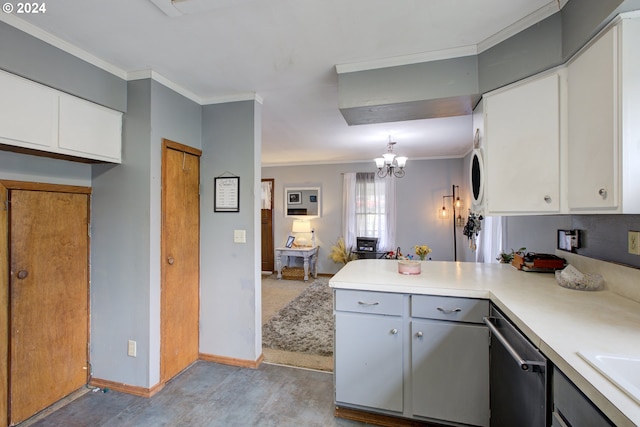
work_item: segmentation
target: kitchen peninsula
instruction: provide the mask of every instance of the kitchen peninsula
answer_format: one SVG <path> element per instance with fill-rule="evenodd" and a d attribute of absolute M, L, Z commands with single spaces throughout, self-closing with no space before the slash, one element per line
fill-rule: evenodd
<path fill-rule="evenodd" d="M 600 409 L 616 426 L 640 426 L 640 404 L 586 362 L 578 353 L 585 352 L 615 354 L 640 358 L 640 303 L 637 299 L 640 270 L 615 265 L 570 254 L 568 262 L 588 272 L 601 273 L 605 279 L 606 290 L 593 292 L 576 291 L 559 286 L 552 274 L 521 272 L 506 264 L 492 264 L 426 261 L 422 263 L 422 273 L 418 275 L 400 275 L 397 271 L 397 260 L 358 260 L 350 262 L 329 281 L 336 294 L 343 292 L 369 292 L 384 296 L 381 305 L 398 295 L 451 297 L 473 301 L 490 301 L 509 318 L 548 359 L 551 365 L 566 375 L 594 405 Z M 400 336 L 408 332 L 401 329 L 408 324 L 400 322 L 391 331 Z M 336 361 L 340 357 L 340 353 L 351 349 L 340 348 L 340 342 L 336 341 Z M 408 416 L 401 410 L 383 408 L 382 413 L 398 412 L 398 416 Z M 336 363 L 336 387 L 340 386 L 340 369 Z M 402 382 L 403 378 L 388 378 L 388 383 Z M 336 335 L 340 333 L 341 324 L 337 322 Z M 408 310 L 405 305 L 403 309 L 405 317 Z M 404 393 L 405 400 L 409 400 L 408 393 Z M 396 384 L 396 388 L 407 387 Z"/>

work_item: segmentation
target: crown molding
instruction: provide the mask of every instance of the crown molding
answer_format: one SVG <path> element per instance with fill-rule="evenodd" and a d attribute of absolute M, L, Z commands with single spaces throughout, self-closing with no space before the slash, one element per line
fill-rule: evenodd
<path fill-rule="evenodd" d="M 476 55 L 504 41 L 518 33 L 548 17 L 560 11 L 569 0 L 556 0 L 549 3 L 513 24 L 493 35 L 475 45 L 464 46 L 448 49 L 380 59 L 343 64 L 337 64 L 335 67 L 338 74 L 399 66 L 409 65 L 426 62 L 449 59 L 467 56 Z"/>
<path fill-rule="evenodd" d="M 502 42 L 522 31 L 539 22 L 560 11 L 569 0 L 556 0 L 558 1 L 551 2 L 523 18 L 477 44 L 477 50 L 479 54 Z"/>
<path fill-rule="evenodd" d="M 476 46 L 465 46 L 454 48 L 441 50 L 387 58 L 383 58 L 374 60 L 343 64 L 337 64 L 335 67 L 338 74 L 363 71 L 369 70 L 408 65 L 467 56 L 478 54 Z"/>
<path fill-rule="evenodd" d="M 12 14 L 2 13 L 0 16 L 0 20 L 34 37 L 59 49 L 84 61 L 116 76 L 124 80 L 126 79 L 127 72 L 119 67 L 107 62 L 92 54 L 66 41 L 43 30 L 38 27 L 19 18 Z"/>
<path fill-rule="evenodd" d="M 263 105 L 263 99 L 258 93 L 254 92 L 245 92 L 243 93 L 231 94 L 222 96 L 218 96 L 206 98 L 202 100 L 201 105 L 208 105 L 225 103 L 245 101 L 255 101 Z"/>

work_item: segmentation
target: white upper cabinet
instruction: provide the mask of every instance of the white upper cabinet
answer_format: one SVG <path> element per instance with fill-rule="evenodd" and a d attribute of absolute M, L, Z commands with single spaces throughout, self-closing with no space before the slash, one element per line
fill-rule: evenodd
<path fill-rule="evenodd" d="M 485 215 L 516 215 L 560 213 L 563 204 L 561 200 L 560 162 L 561 158 L 561 76 L 563 72 L 554 70 L 489 93 L 484 96 L 484 106 L 485 124 L 483 143 L 485 181 L 484 200 Z"/>
<path fill-rule="evenodd" d="M 57 93 L 43 86 L 5 72 L 0 72 L 0 143 L 9 145 L 42 150 L 57 142 L 58 100 Z"/>
<path fill-rule="evenodd" d="M 121 159 L 121 140 L 122 113 L 67 95 L 60 95 L 59 106 L 59 147 L 61 151 L 72 155 L 120 163 Z"/>
<path fill-rule="evenodd" d="M 122 113 L 72 96 L 5 72 L 0 72 L 0 137 L 0 143 L 6 150 L 10 146 L 38 151 L 28 151 L 32 154 L 40 153 L 44 156 L 67 155 L 71 161 L 75 158 L 116 163 L 121 163 L 122 129 Z"/>
<path fill-rule="evenodd" d="M 640 213 L 640 169 L 636 163 L 640 160 L 640 61 L 636 48 L 640 42 L 640 19 L 622 19 L 619 23 L 599 36 L 568 64 L 568 208 L 570 213 Z"/>

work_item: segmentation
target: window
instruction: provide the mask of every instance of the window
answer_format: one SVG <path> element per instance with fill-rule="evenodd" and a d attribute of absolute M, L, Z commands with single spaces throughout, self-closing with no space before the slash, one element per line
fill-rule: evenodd
<path fill-rule="evenodd" d="M 354 247 L 356 243 L 356 237 L 375 237 L 379 239 L 378 249 L 382 251 L 391 250 L 395 248 L 395 180 L 390 178 L 378 178 L 375 173 L 344 173 L 343 201 L 344 219 L 343 217 L 345 244 L 349 247 Z"/>

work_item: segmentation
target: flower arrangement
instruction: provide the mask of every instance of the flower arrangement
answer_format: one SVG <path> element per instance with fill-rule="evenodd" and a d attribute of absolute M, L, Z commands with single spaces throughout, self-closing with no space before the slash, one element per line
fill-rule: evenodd
<path fill-rule="evenodd" d="M 421 260 L 425 260 L 425 258 L 428 254 L 432 252 L 432 250 L 429 246 L 425 245 L 415 245 L 414 248 L 415 253 L 420 259 Z"/>
<path fill-rule="evenodd" d="M 344 240 L 341 236 L 333 247 L 332 247 L 329 256 L 330 259 L 336 263 L 340 263 L 345 264 L 357 258 L 356 254 L 352 253 L 351 249 L 346 247 Z"/>

